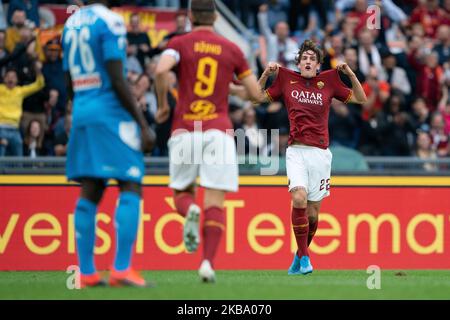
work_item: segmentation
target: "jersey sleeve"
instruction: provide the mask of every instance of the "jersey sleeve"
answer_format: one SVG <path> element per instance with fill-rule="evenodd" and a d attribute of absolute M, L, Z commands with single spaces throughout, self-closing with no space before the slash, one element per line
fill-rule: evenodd
<path fill-rule="evenodd" d="M 173 57 L 176 61 L 177 65 L 179 63 L 181 56 L 182 46 L 178 40 L 177 37 L 173 37 L 168 43 L 165 50 L 164 50 L 162 54 L 165 55 L 169 55 Z"/>
<path fill-rule="evenodd" d="M 126 38 L 126 28 L 123 19 L 114 19 L 114 21 L 105 24 L 101 31 L 102 50 L 104 61 L 113 60 L 119 60 L 123 59 L 125 54 Z"/>
<path fill-rule="evenodd" d="M 282 78 L 284 73 L 283 68 L 280 67 L 277 75 L 274 81 L 270 87 L 266 90 L 265 91 L 268 97 L 271 102 L 278 100 L 282 97 L 282 89 L 283 83 Z"/>
<path fill-rule="evenodd" d="M 351 99 L 352 95 L 352 90 L 345 85 L 340 78 L 340 77 L 337 70 L 334 70 L 332 73 L 334 79 L 333 79 L 332 83 L 334 83 L 334 98 L 335 98 L 345 103 L 346 103 Z"/>
<path fill-rule="evenodd" d="M 239 80 L 241 80 L 248 76 L 252 74 L 252 70 L 251 70 L 245 57 L 244 56 L 243 52 L 237 47 L 236 48 L 236 63 L 234 72 L 238 79 Z"/>

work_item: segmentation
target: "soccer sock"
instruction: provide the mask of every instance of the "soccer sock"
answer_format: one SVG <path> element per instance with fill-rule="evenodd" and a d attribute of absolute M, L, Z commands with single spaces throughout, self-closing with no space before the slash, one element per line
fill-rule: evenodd
<path fill-rule="evenodd" d="M 94 259 L 95 234 L 97 205 L 89 200 L 83 198 L 79 198 L 75 210 L 74 221 L 76 236 L 77 254 L 81 273 L 85 275 L 90 275 L 95 273 L 96 271 Z"/>
<path fill-rule="evenodd" d="M 213 260 L 215 256 L 221 237 L 222 233 L 225 228 L 224 214 L 222 209 L 218 207 L 209 207 L 204 212 L 205 218 L 203 228 L 204 247 L 203 248 L 203 259 L 209 260 L 210 263 L 213 264 Z"/>
<path fill-rule="evenodd" d="M 307 217 L 305 208 L 292 208 L 292 225 L 297 244 L 298 248 L 298 252 L 297 253 L 298 257 L 309 256 L 307 247 L 307 243 L 309 227 L 308 217 Z"/>
<path fill-rule="evenodd" d="M 309 228 L 308 239 L 308 243 L 307 241 L 308 246 L 308 248 L 316 232 L 318 225 L 318 219 L 313 219 L 315 220 L 310 219 L 312 220 L 309 220 Z"/>
<path fill-rule="evenodd" d="M 121 192 L 120 194 L 118 207 L 117 207 L 115 216 L 116 234 L 116 255 L 114 263 L 114 269 L 118 271 L 123 271 L 129 268 L 131 263 L 132 251 L 136 237 L 139 223 L 140 207 L 140 197 L 137 193 L 131 192 Z"/>
<path fill-rule="evenodd" d="M 194 195 L 188 192 L 183 192 L 175 196 L 174 200 L 176 209 L 178 213 L 184 217 L 185 217 L 191 204 L 195 203 L 195 200 Z"/>

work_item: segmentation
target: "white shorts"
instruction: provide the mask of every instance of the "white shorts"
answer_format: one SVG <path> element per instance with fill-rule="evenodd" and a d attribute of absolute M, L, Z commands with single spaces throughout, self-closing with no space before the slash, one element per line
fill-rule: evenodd
<path fill-rule="evenodd" d="M 329 149 L 324 150 L 316 147 L 300 145 L 292 145 L 287 148 L 286 155 L 286 168 L 289 181 L 289 191 L 296 187 L 303 187 L 306 191 L 308 201 L 319 201 L 330 194 L 330 182 L 332 155 Z"/>
<path fill-rule="evenodd" d="M 214 129 L 203 132 L 185 132 L 171 137 L 168 142 L 170 163 L 169 167 L 170 177 L 170 188 L 177 190 L 184 190 L 190 185 L 195 183 L 198 176 L 200 177 L 200 185 L 206 188 L 234 192 L 238 191 L 238 163 L 234 138 L 222 131 Z"/>

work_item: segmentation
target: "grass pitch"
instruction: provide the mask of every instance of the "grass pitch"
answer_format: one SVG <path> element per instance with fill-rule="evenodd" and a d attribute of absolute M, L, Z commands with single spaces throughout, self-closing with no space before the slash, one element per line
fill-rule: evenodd
<path fill-rule="evenodd" d="M 156 287 L 150 288 L 92 288 L 81 290 L 69 290 L 66 286 L 66 280 L 68 276 L 65 272 L 0 272 L 0 299 L 126 299 L 207 300 L 211 299 L 222 300 L 232 299 L 236 300 L 245 299 L 259 300 L 272 299 L 302 300 L 313 299 L 450 299 L 450 270 L 433 271 L 421 270 L 411 270 L 399 272 L 394 270 L 384 270 L 381 275 L 381 289 L 368 290 L 366 283 L 369 276 L 364 270 L 346 271 L 319 270 L 310 275 L 304 276 L 288 276 L 285 271 L 262 271 L 217 271 L 217 282 L 213 284 L 201 283 L 195 271 L 150 271 L 142 273 L 146 279 L 156 283 Z"/>

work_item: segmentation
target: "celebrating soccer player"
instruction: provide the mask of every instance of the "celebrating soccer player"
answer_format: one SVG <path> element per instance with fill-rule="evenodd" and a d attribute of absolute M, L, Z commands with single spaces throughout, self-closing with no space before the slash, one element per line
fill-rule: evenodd
<path fill-rule="evenodd" d="M 226 130 L 233 128 L 228 115 L 228 100 L 229 86 L 235 74 L 240 80 L 248 95 L 256 99 L 260 91 L 256 78 L 250 70 L 242 52 L 237 46 L 214 32 L 213 26 L 216 16 L 214 0 L 191 0 L 190 17 L 194 27 L 191 33 L 175 37 L 169 42 L 167 48 L 163 53 L 156 69 L 156 88 L 158 100 L 158 109 L 155 120 L 160 123 L 166 121 L 170 111 L 167 100 L 168 82 L 168 72 L 177 64 L 179 87 L 179 100 L 175 110 L 171 137 L 168 143 L 170 162 L 170 186 L 174 191 L 175 204 L 178 212 L 185 217 L 184 232 L 184 241 L 188 252 L 195 252 L 199 244 L 199 219 L 201 210 L 195 199 L 195 184 L 197 176 L 200 175 L 200 185 L 205 188 L 203 211 L 204 215 L 203 236 L 203 260 L 199 269 L 199 275 L 203 281 L 212 282 L 216 279 L 213 267 L 214 258 L 225 226 L 223 208 L 226 191 L 236 192 L 238 188 L 238 169 L 235 146 L 233 136 L 227 135 Z"/>
<path fill-rule="evenodd" d="M 281 67 L 275 63 L 269 63 L 259 80 L 260 90 L 264 90 L 268 77 L 275 73 L 276 79 L 269 89 L 260 94 L 256 102 L 260 103 L 277 100 L 283 100 L 288 110 L 290 127 L 289 146 L 286 152 L 286 166 L 290 192 L 293 205 L 292 212 L 292 225 L 298 248 L 288 272 L 291 275 L 312 273 L 313 269 L 309 258 L 308 247 L 317 229 L 319 212 L 322 199 L 330 194 L 330 180 L 332 155 L 329 149 L 328 118 L 331 101 L 335 98 L 346 103 L 365 103 L 367 98 L 356 76 L 346 63 L 338 64 L 337 69 L 320 72 L 321 63 L 323 59 L 323 53 L 311 40 L 306 40 L 299 50 L 296 60 L 300 73 Z M 351 78 L 352 89 L 347 88 L 340 79 L 338 71 L 341 71 Z"/>
<path fill-rule="evenodd" d="M 91 5 L 81 8 L 68 19 L 65 25 L 62 38 L 64 53 L 63 65 L 70 99 L 73 99 L 73 124 L 68 147 L 66 173 L 68 179 L 81 182 L 81 195 L 75 208 L 75 223 L 77 252 L 81 275 L 81 287 L 101 285 L 105 283 L 96 270 L 94 262 L 94 250 L 97 206 L 103 195 L 108 179 L 114 179 L 118 181 L 120 192 L 119 200 L 115 215 L 116 237 L 116 253 L 109 280 L 111 286 L 146 286 L 146 281 L 131 268 L 132 249 L 136 238 L 140 214 L 141 182 L 144 172 L 143 152 L 149 151 L 153 143 L 153 139 L 143 115 L 138 110 L 124 77 L 124 65 L 126 58 L 126 29 L 122 17 L 105 7 L 107 1 L 92 1 Z"/>

